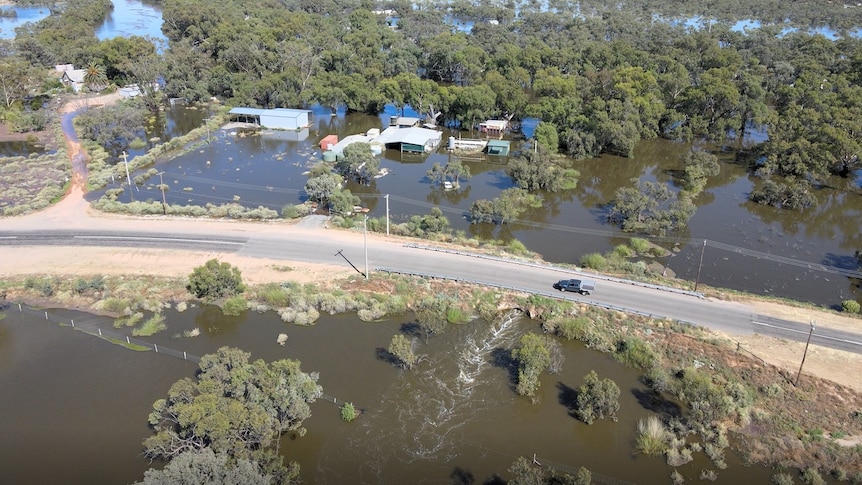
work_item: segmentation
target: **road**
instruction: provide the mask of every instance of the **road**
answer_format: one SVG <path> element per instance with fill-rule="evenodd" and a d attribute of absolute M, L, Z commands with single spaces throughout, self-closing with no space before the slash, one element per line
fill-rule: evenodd
<path fill-rule="evenodd" d="M 90 229 L 83 227 L 42 230 L 23 224 L 5 224 L 0 231 L 0 245 L 29 246 L 39 245 L 137 247 L 203 250 L 258 258 L 326 264 L 347 264 L 338 251 L 362 273 L 367 265 L 371 271 L 388 271 L 432 276 L 512 289 L 559 298 L 581 301 L 605 307 L 698 325 L 733 335 L 749 335 L 754 333 L 805 342 L 811 329 L 808 322 L 800 323 L 756 314 L 749 305 L 705 298 L 697 294 L 583 273 L 546 264 L 529 263 L 414 244 L 408 245 L 377 235 L 360 236 L 343 231 L 280 225 L 237 224 L 230 226 L 184 221 L 157 220 L 152 222 L 113 222 L 94 226 L 121 226 L 118 230 Z M 813 344 L 862 354 L 862 335 L 818 327 L 813 335 Z M 598 280 L 598 291 L 588 296 L 558 292 L 550 286 L 558 279 L 587 276 Z"/>

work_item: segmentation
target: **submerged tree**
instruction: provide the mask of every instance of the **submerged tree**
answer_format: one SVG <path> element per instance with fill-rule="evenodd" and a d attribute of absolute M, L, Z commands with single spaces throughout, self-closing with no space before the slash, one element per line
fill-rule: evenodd
<path fill-rule="evenodd" d="M 575 413 L 578 418 L 587 424 L 591 424 L 597 419 L 609 418 L 617 422 L 616 412 L 620 409 L 619 400 L 620 390 L 617 384 L 609 378 L 599 379 L 595 371 L 591 371 L 584 377 L 585 383 L 579 387 L 577 394 L 577 406 Z"/>
<path fill-rule="evenodd" d="M 317 373 L 307 374 L 300 369 L 300 362 L 295 360 L 279 360 L 268 364 L 261 360 L 249 362 L 250 354 L 235 348 L 222 347 L 216 353 L 203 356 L 200 363 L 200 371 L 194 379 L 185 378 L 172 385 L 166 398 L 155 401 L 149 420 L 156 434 L 144 440 L 145 454 L 151 458 L 170 460 L 188 452 L 196 452 L 209 447 L 216 454 L 224 453 L 236 460 L 258 461 L 263 472 L 274 477 L 277 483 L 285 483 L 298 475 L 298 465 L 285 466 L 278 452 L 281 434 L 290 430 L 304 436 L 303 421 L 311 416 L 310 404 L 320 397 L 322 389 L 317 383 Z"/>
<path fill-rule="evenodd" d="M 158 485 L 162 484 L 181 485 L 217 484 L 270 485 L 273 480 L 272 476 L 264 473 L 256 462 L 243 459 L 232 460 L 229 454 L 225 452 L 215 453 L 208 447 L 198 451 L 189 451 L 181 453 L 173 459 L 162 469 L 150 469 L 145 472 L 143 481 L 137 483 L 141 485 Z"/>
<path fill-rule="evenodd" d="M 639 181 L 634 178 L 634 185 L 630 187 L 624 187 L 618 190 L 609 215 L 610 220 L 617 222 L 624 231 L 662 235 L 670 231 L 680 230 L 686 226 L 696 209 L 690 198 L 686 197 L 676 200 L 676 196 L 667 185 L 649 181 Z"/>

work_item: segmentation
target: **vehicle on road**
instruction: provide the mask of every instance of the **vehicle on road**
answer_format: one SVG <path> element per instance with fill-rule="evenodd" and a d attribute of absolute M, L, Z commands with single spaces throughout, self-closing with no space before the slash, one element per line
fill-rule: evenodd
<path fill-rule="evenodd" d="M 566 280 L 561 280 L 554 284 L 554 288 L 555 288 L 561 291 L 577 292 L 583 295 L 588 295 L 596 289 L 596 283 L 594 280 L 564 279 Z"/>

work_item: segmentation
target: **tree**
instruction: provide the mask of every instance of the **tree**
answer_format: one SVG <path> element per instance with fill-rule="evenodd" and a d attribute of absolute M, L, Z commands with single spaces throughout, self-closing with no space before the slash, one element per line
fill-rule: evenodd
<path fill-rule="evenodd" d="M 272 483 L 273 477 L 262 472 L 257 463 L 246 459 L 230 460 L 230 456 L 227 452 L 214 453 L 211 448 L 207 447 L 197 451 L 189 451 L 181 453 L 174 458 L 162 469 L 151 468 L 144 473 L 144 479 L 137 483 L 141 485 L 158 485 L 168 483 L 175 485 L 196 485 L 204 483 L 215 485 L 268 485 Z"/>
<path fill-rule="evenodd" d="M 525 146 L 517 156 L 510 158 L 507 167 L 507 172 L 519 187 L 531 193 L 542 191 L 555 192 L 565 189 L 572 189 L 576 186 L 579 174 L 575 169 L 565 169 L 552 159 L 551 154 L 547 148 L 540 144 L 537 149 L 531 150 Z"/>
<path fill-rule="evenodd" d="M 657 234 L 664 234 L 669 231 L 683 229 L 697 208 L 687 196 L 677 200 L 668 186 L 655 182 L 633 179 L 634 185 L 630 187 L 624 187 L 619 189 L 613 202 L 609 218 L 619 223 L 624 231 Z"/>
<path fill-rule="evenodd" d="M 90 91 L 102 91 L 108 83 L 108 77 L 105 73 L 105 67 L 95 63 L 96 62 L 91 62 L 84 71 L 84 83 Z"/>
<path fill-rule="evenodd" d="M 443 332 L 448 324 L 448 319 L 447 314 L 449 307 L 449 302 L 447 298 L 440 296 L 422 299 L 416 311 L 416 319 L 425 336 L 426 340 L 432 336 Z"/>
<path fill-rule="evenodd" d="M 541 197 L 530 193 L 526 190 L 516 187 L 504 190 L 499 196 L 491 201 L 480 199 L 472 202 L 470 211 L 471 223 L 486 223 L 490 222 L 503 224 L 515 219 L 521 214 L 529 208 L 536 208 L 541 207 L 542 203 Z"/>
<path fill-rule="evenodd" d="M 379 173 L 379 161 L 373 153 L 369 144 L 360 142 L 353 143 L 344 148 L 342 158 L 335 163 L 335 170 L 344 177 L 353 178 L 360 182 L 368 182 Z"/>
<path fill-rule="evenodd" d="M 327 172 L 316 176 L 312 176 L 306 183 L 304 188 L 310 199 L 315 200 L 322 206 L 327 203 L 332 195 L 340 190 L 341 178 L 336 174 Z"/>
<path fill-rule="evenodd" d="M 233 296 L 244 292 L 245 286 L 242 282 L 241 271 L 227 262 L 221 263 L 216 259 L 211 259 L 202 266 L 196 267 L 189 276 L 189 280 L 186 288 L 198 298 L 215 299 Z"/>
<path fill-rule="evenodd" d="M 310 404 L 320 397 L 322 389 L 317 383 L 318 375 L 302 372 L 299 361 L 284 359 L 267 364 L 262 360 L 249 362 L 250 354 L 234 348 L 222 347 L 216 353 L 203 356 L 200 363 L 200 371 L 195 378 L 185 378 L 171 385 L 167 398 L 156 400 L 148 420 L 156 433 L 143 441 L 146 457 L 171 460 L 186 452 L 196 452 L 208 447 L 216 454 L 225 453 L 233 459 L 258 462 L 263 472 L 273 476 L 275 482 L 280 483 L 296 478 L 299 465 L 284 466 L 278 451 L 280 435 L 287 431 L 296 431 L 300 436 L 304 435 L 303 421 L 311 416 Z"/>
<path fill-rule="evenodd" d="M 609 418 L 617 422 L 616 413 L 619 409 L 619 403 L 620 389 L 614 381 L 608 378 L 600 380 L 594 370 L 584 377 L 585 383 L 579 387 L 577 395 L 577 406 L 575 413 L 578 418 L 587 424 L 591 424 L 597 419 Z"/>
<path fill-rule="evenodd" d="M 397 334 L 393 336 L 388 348 L 388 352 L 398 360 L 399 366 L 410 371 L 417 364 L 419 359 L 414 350 L 415 343 L 402 334 Z"/>
<path fill-rule="evenodd" d="M 542 336 L 531 333 L 527 333 L 520 338 L 518 347 L 512 351 L 512 358 L 518 362 L 518 381 L 516 386 L 516 390 L 519 395 L 533 397 L 536 391 L 540 385 L 539 378 L 542 372 L 546 370 L 551 364 L 551 355 L 547 343 L 547 336 Z"/>
<path fill-rule="evenodd" d="M 460 160 L 455 160 L 448 162 L 443 167 L 439 163 L 435 162 L 431 169 L 427 171 L 426 175 L 428 176 L 432 183 L 442 184 L 448 180 L 456 187 L 458 187 L 461 179 L 469 180 L 472 177 L 469 166 L 464 165 Z"/>
<path fill-rule="evenodd" d="M 702 191 L 706 184 L 707 178 L 717 176 L 720 171 L 720 166 L 718 162 L 718 158 L 714 155 L 704 151 L 692 150 L 685 156 L 684 181 L 684 185 L 687 190 L 692 193 L 698 193 Z"/>

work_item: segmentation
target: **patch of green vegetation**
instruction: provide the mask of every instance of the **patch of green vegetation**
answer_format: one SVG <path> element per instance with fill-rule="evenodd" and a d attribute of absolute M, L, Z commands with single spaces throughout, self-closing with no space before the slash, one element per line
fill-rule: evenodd
<path fill-rule="evenodd" d="M 132 334 L 134 336 L 143 336 L 141 337 L 151 336 L 167 328 L 164 315 L 161 313 L 157 313 L 152 316 L 138 328 L 133 329 Z"/>

